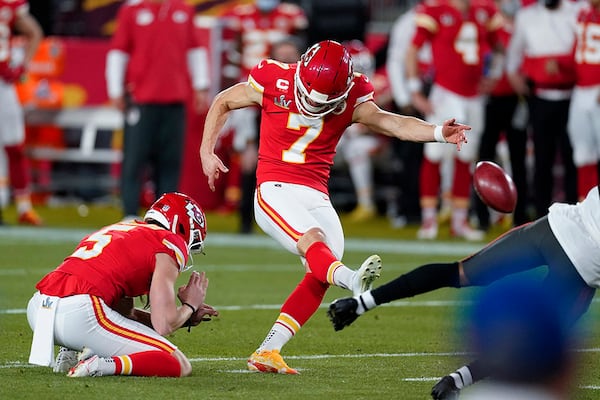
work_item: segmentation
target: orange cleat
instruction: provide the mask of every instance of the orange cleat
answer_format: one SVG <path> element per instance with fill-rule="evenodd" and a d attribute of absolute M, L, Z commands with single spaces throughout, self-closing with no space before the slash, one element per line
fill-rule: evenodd
<path fill-rule="evenodd" d="M 298 374 L 298 371 L 288 366 L 283 359 L 278 350 L 264 350 L 262 351 L 253 353 L 247 361 L 248 369 L 254 372 L 288 374 Z"/>
<path fill-rule="evenodd" d="M 22 225 L 40 226 L 43 225 L 43 221 L 39 215 L 32 209 L 20 214 L 18 218 L 18 223 Z"/>

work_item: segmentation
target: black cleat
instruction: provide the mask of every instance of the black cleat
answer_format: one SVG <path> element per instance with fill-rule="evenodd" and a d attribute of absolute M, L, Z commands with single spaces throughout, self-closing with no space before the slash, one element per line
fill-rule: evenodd
<path fill-rule="evenodd" d="M 330 305 L 327 314 L 334 327 L 335 331 L 339 331 L 350 324 L 360 316 L 356 312 L 358 305 L 357 300 L 351 297 L 346 298 L 336 299 Z"/>
<path fill-rule="evenodd" d="M 434 400 L 456 400 L 459 398 L 460 390 L 456 386 L 454 379 L 450 376 L 445 376 L 432 388 L 431 395 Z"/>

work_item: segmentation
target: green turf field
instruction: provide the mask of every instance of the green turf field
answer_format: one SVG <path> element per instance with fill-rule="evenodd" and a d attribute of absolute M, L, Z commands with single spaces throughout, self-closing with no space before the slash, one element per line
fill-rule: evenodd
<path fill-rule="evenodd" d="M 188 331 L 180 330 L 170 338 L 192 360 L 193 376 L 182 379 L 115 377 L 72 379 L 53 373 L 50 368 L 27 366 L 31 334 L 25 315 L 25 307 L 37 281 L 71 252 L 79 237 L 85 233 L 119 218 L 118 212 L 112 208 L 91 207 L 87 217 L 81 217 L 73 206 L 59 209 L 40 209 L 48 227 L 40 228 L 0 227 L 0 336 L 3 340 L 0 349 L 0 399 L 84 399 L 88 398 L 173 399 L 428 399 L 429 390 L 437 378 L 451 371 L 463 362 L 460 325 L 456 321 L 464 307 L 464 302 L 475 289 L 446 289 L 371 311 L 341 332 L 334 332 L 325 314 L 325 306 L 335 298 L 347 294 L 337 287 L 330 290 L 321 309 L 282 351 L 289 365 L 300 370 L 299 377 L 247 373 L 245 360 L 260 343 L 278 314 L 279 306 L 301 278 L 303 273 L 297 258 L 281 250 L 269 239 L 260 234 L 241 236 L 232 234 L 236 229 L 236 218 L 208 215 L 209 233 L 206 243 L 206 255 L 195 257 L 196 269 L 207 271 L 210 281 L 207 302 L 220 310 L 222 316 Z M 422 263 L 452 260 L 466 255 L 483 245 L 446 240 L 425 243 L 412 240 L 416 226 L 393 231 L 384 219 L 367 224 L 345 224 L 348 241 L 344 261 L 355 268 L 370 254 L 377 253 L 382 257 L 384 266 L 382 277 L 376 286 Z M 580 364 L 573 372 L 578 377 L 573 399 L 600 399 L 600 377 L 597 372 L 599 344 L 598 335 L 589 334 L 581 345 Z M 582 325 L 587 333 L 592 331 L 592 321 L 598 317 L 598 307 L 595 302 Z M 9 209 L 4 220 L 10 224 L 13 217 Z M 181 278 L 181 284 L 189 278 L 186 272 Z"/>

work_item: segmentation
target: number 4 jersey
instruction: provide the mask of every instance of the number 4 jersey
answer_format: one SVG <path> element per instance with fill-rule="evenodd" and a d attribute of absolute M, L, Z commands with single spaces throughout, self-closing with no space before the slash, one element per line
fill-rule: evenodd
<path fill-rule="evenodd" d="M 504 22 L 493 2 L 489 0 L 472 0 L 467 9 L 462 12 L 447 0 L 429 0 L 416 5 L 416 31 L 413 40 L 414 45 L 419 48 L 426 42 L 430 42 L 431 46 L 435 73 L 435 83 L 461 96 L 471 97 L 479 94 L 478 86 L 483 76 L 485 57 L 499 41 L 498 33 Z"/>
<path fill-rule="evenodd" d="M 352 117 L 355 107 L 364 102 L 373 100 L 373 86 L 366 76 L 355 73 L 350 91 L 346 100 L 339 108 L 322 118 L 307 118 L 300 113 L 296 105 L 294 75 L 296 71 L 296 64 L 285 64 L 271 60 L 263 60 L 250 71 L 249 82 L 253 88 L 263 95 L 262 104 L 258 166 L 257 171 L 257 185 L 270 180 L 308 186 L 327 194 L 330 171 L 336 151 L 337 144 L 346 128 L 352 124 Z"/>

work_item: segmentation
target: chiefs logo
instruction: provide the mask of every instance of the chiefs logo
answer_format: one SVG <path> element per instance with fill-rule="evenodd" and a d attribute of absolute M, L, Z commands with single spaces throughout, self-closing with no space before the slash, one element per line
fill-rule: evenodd
<path fill-rule="evenodd" d="M 204 227 L 205 223 L 203 214 L 195 205 L 190 202 L 187 202 L 186 207 L 187 215 L 196 223 L 197 223 L 199 227 Z"/>
<path fill-rule="evenodd" d="M 306 67 L 319 50 L 322 47 L 318 43 L 312 47 L 304 54 L 302 58 L 303 64 Z"/>

